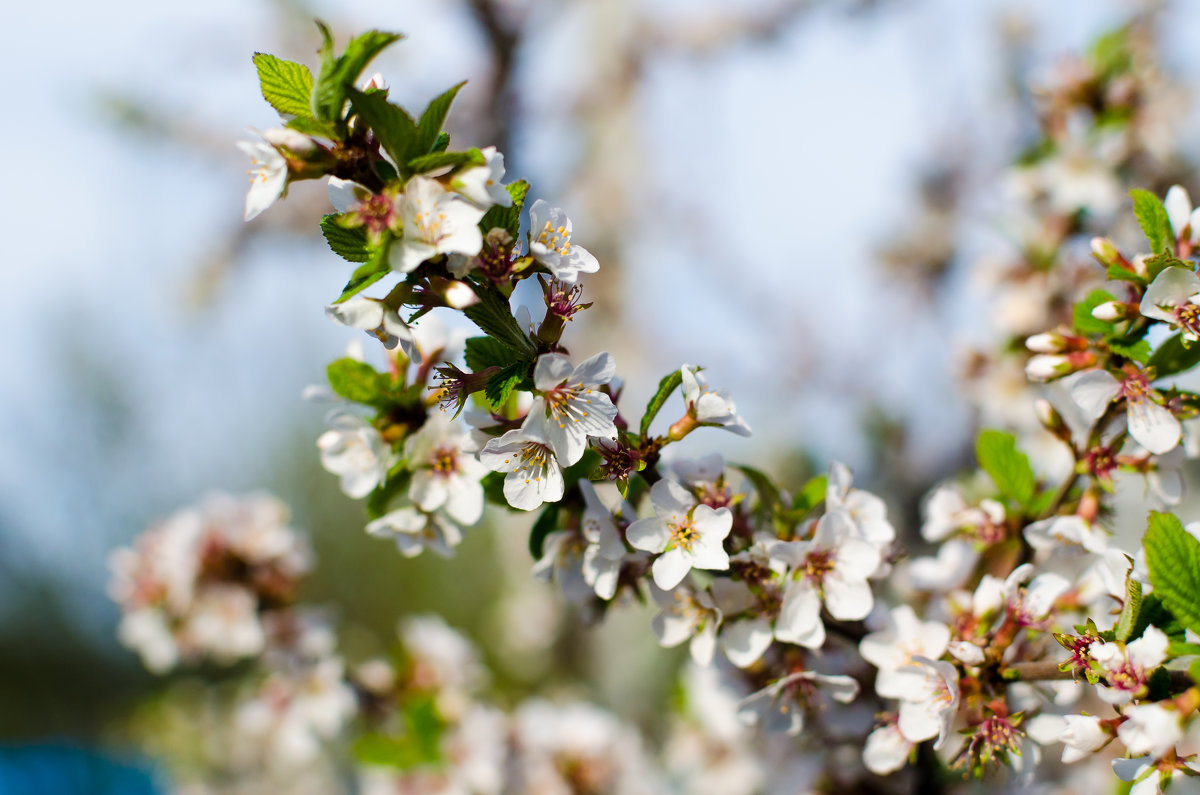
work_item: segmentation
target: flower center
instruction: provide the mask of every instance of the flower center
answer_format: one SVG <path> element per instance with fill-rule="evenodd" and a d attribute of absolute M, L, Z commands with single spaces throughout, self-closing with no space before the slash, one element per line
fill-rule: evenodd
<path fill-rule="evenodd" d="M 432 463 L 431 467 L 435 473 L 444 476 L 448 476 L 458 471 L 458 459 L 457 450 L 446 447 L 440 447 L 436 449 L 432 458 Z"/>
<path fill-rule="evenodd" d="M 1139 373 L 1136 373 L 1126 378 L 1122 383 L 1121 392 L 1126 399 L 1131 402 L 1140 402 L 1147 399 L 1149 391 L 1149 387 L 1148 382 L 1145 376 Z"/>
<path fill-rule="evenodd" d="M 442 228 L 446 221 L 447 215 L 435 206 L 432 210 L 423 209 L 425 202 L 418 198 L 414 202 L 413 224 L 417 233 L 417 237 L 424 242 L 434 245 L 443 235 Z"/>
<path fill-rule="evenodd" d="M 692 518 L 686 517 L 679 524 L 669 525 L 671 544 L 678 547 L 690 552 L 691 547 L 699 539 L 699 534 L 693 523 Z"/>
<path fill-rule="evenodd" d="M 545 393 L 546 402 L 550 416 L 557 421 L 560 428 L 566 427 L 566 422 L 578 423 L 582 417 L 588 417 L 588 413 L 582 404 L 590 404 L 590 399 L 583 397 L 592 393 L 592 389 L 587 389 L 580 383 L 570 386 L 564 384 Z"/>
<path fill-rule="evenodd" d="M 372 235 L 378 235 L 389 229 L 394 213 L 392 200 L 382 195 L 371 195 L 361 202 L 353 211 L 356 219 L 362 223 Z"/>
<path fill-rule="evenodd" d="M 809 553 L 803 565 L 802 573 L 812 581 L 819 583 L 834 569 L 832 550 L 817 550 Z"/>
<path fill-rule="evenodd" d="M 1195 335 L 1200 336 L 1200 306 L 1189 301 L 1176 308 L 1175 313 L 1177 322 L 1181 327 Z"/>
<path fill-rule="evenodd" d="M 540 476 L 545 467 L 548 456 L 548 449 L 545 445 L 538 443 L 529 443 L 522 448 L 519 454 L 520 462 L 515 472 L 520 476 L 524 475 L 524 483 L 540 482 Z M 505 459 L 506 464 L 510 459 Z"/>
<path fill-rule="evenodd" d="M 561 256 L 567 256 L 571 246 L 569 231 L 562 225 L 553 228 L 551 221 L 547 221 L 538 236 L 538 242 L 550 249 Z"/>

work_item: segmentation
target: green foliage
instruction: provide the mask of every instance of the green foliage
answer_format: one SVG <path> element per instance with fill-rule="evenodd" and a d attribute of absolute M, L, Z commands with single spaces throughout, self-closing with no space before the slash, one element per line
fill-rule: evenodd
<path fill-rule="evenodd" d="M 535 522 L 531 530 L 528 543 L 530 553 L 536 561 L 544 555 L 544 545 L 546 537 L 557 529 L 558 515 L 562 503 L 548 503 Z"/>
<path fill-rule="evenodd" d="M 495 205 L 489 209 L 482 218 L 479 226 L 485 233 L 494 228 L 503 228 L 515 239 L 519 233 L 521 212 L 530 184 L 522 179 L 505 186 L 513 201 L 510 207 Z"/>
<path fill-rule="evenodd" d="M 1115 630 L 1116 641 L 1127 642 L 1134 638 L 1133 631 L 1137 628 L 1142 610 L 1143 600 L 1141 583 L 1127 574 L 1125 585 L 1125 599 Z"/>
<path fill-rule="evenodd" d="M 1189 344 L 1184 341 L 1181 334 L 1176 334 L 1163 341 L 1154 351 L 1147 364 L 1154 368 L 1156 377 L 1160 378 L 1189 370 L 1200 363 L 1200 344 Z"/>
<path fill-rule="evenodd" d="M 405 469 L 406 462 L 400 461 L 390 470 L 384 483 L 374 489 L 368 496 L 366 502 L 366 509 L 368 520 L 376 520 L 387 513 L 390 505 L 395 498 L 407 492 L 411 479 L 411 473 Z"/>
<path fill-rule="evenodd" d="M 1022 506 L 1027 505 L 1035 495 L 1035 478 L 1028 457 L 1017 448 L 1015 438 L 1011 433 L 995 430 L 984 430 L 979 435 L 976 445 L 976 454 L 980 465 L 992 479 L 1000 493 Z"/>
<path fill-rule="evenodd" d="M 468 338 L 465 345 L 465 362 L 472 372 L 481 372 L 489 367 L 496 366 L 503 368 L 528 360 L 502 343 L 490 337 L 481 336 Z"/>
<path fill-rule="evenodd" d="M 387 261 L 387 243 L 371 251 L 369 260 L 355 270 L 340 296 L 333 303 L 342 303 L 376 282 L 382 278 L 390 272 L 390 267 Z"/>
<path fill-rule="evenodd" d="M 1147 274 L 1146 279 L 1147 283 L 1152 282 L 1164 270 L 1169 267 L 1178 267 L 1190 270 L 1194 270 L 1189 264 L 1178 258 L 1172 253 L 1168 251 L 1144 259 L 1143 263 L 1146 269 Z"/>
<path fill-rule="evenodd" d="M 352 750 L 354 757 L 363 764 L 392 767 L 405 770 L 420 766 L 437 765 L 441 760 L 441 741 L 446 725 L 437 709 L 435 698 L 430 694 L 421 694 L 408 699 L 401 707 L 402 729 L 398 735 L 385 734 L 378 731 L 366 732 L 355 741 Z"/>
<path fill-rule="evenodd" d="M 368 248 L 366 230 L 361 227 L 348 229 L 338 224 L 339 214 L 327 214 L 321 219 L 321 230 L 329 247 L 332 251 L 348 261 L 361 263 L 369 260 L 371 252 Z"/>
<path fill-rule="evenodd" d="M 1146 287 L 1148 283 L 1145 278 L 1124 268 L 1119 265 L 1111 265 L 1107 268 L 1106 279 L 1114 281 L 1124 281 L 1135 285 L 1142 288 Z"/>
<path fill-rule="evenodd" d="M 1162 202 L 1153 194 L 1143 189 L 1134 189 L 1129 192 L 1134 202 L 1134 212 L 1139 224 L 1149 243 L 1154 254 L 1160 254 L 1170 251 L 1174 245 L 1174 234 L 1171 229 L 1168 216 Z"/>
<path fill-rule="evenodd" d="M 425 152 L 419 151 L 417 125 L 405 110 L 387 101 L 386 96 L 381 92 L 361 92 L 351 86 L 347 91 L 355 114 L 368 124 L 382 147 L 407 176 L 411 171 L 407 170 L 409 161 Z"/>
<path fill-rule="evenodd" d="M 327 368 L 327 376 L 331 387 L 336 394 L 350 401 L 366 405 L 375 404 L 390 385 L 390 377 L 380 373 L 367 363 L 350 358 L 341 358 L 329 364 Z"/>
<path fill-rule="evenodd" d="M 1150 512 L 1148 528 L 1143 540 L 1151 582 L 1155 593 L 1171 613 L 1185 628 L 1200 632 L 1200 542 L 1190 535 L 1175 516 L 1166 513 Z"/>
<path fill-rule="evenodd" d="M 1151 349 L 1149 343 L 1143 339 L 1130 344 L 1116 340 L 1109 341 L 1108 346 L 1112 352 L 1125 358 L 1143 365 L 1147 364 L 1150 360 L 1151 356 Z"/>
<path fill-rule="evenodd" d="M 1112 333 L 1114 327 L 1112 323 L 1100 320 L 1092 316 L 1092 312 L 1097 306 L 1115 300 L 1114 296 L 1104 290 L 1093 290 L 1085 298 L 1074 305 L 1073 312 L 1073 323 L 1075 330 L 1081 334 L 1097 334 L 1104 335 Z"/>
<path fill-rule="evenodd" d="M 417 124 L 418 144 L 419 151 L 415 153 L 414 157 L 424 155 L 434 151 L 434 147 L 439 141 L 446 116 L 452 103 L 460 89 L 465 85 L 466 81 L 462 81 L 431 101 L 423 113 Z"/>
<path fill-rule="evenodd" d="M 532 342 L 520 327 L 512 315 L 508 299 L 493 287 L 482 285 L 471 285 L 481 301 L 464 309 L 463 313 L 483 331 L 524 358 L 531 359 L 536 352 Z"/>
<path fill-rule="evenodd" d="M 486 160 L 478 149 L 472 149 L 462 152 L 436 152 L 418 157 L 410 161 L 408 165 L 414 173 L 422 173 L 445 168 L 459 169 L 468 166 L 481 166 L 486 164 Z"/>
<path fill-rule="evenodd" d="M 792 511 L 802 515 L 808 513 L 818 506 L 825 498 L 828 486 L 828 478 L 824 475 L 820 475 L 809 480 L 793 500 Z"/>
<path fill-rule="evenodd" d="M 342 55 L 335 58 L 332 53 L 333 42 L 327 27 L 318 22 L 323 38 L 323 45 L 320 52 L 322 62 L 320 71 L 312 97 L 312 109 L 314 117 L 320 120 L 342 122 L 345 103 L 354 83 L 372 59 L 389 45 L 402 38 L 400 34 L 371 30 L 351 40 Z"/>
<path fill-rule="evenodd" d="M 640 424 L 640 433 L 643 437 L 647 436 L 651 424 L 669 397 L 682 383 L 681 370 L 675 369 L 660 380 L 658 387 L 648 403 Z"/>
<path fill-rule="evenodd" d="M 267 53 L 257 53 L 252 57 L 257 69 L 263 98 L 276 110 L 285 116 L 310 117 L 312 112 L 313 77 L 308 68 L 301 64 L 281 59 Z"/>
<path fill-rule="evenodd" d="M 526 376 L 528 369 L 528 362 L 518 362 L 503 369 L 491 377 L 486 384 L 484 393 L 493 411 L 500 411 L 506 403 L 513 390 Z"/>

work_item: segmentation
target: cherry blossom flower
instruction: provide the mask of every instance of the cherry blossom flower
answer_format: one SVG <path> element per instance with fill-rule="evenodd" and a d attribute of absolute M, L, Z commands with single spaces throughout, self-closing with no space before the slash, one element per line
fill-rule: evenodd
<path fill-rule="evenodd" d="M 545 200 L 537 199 L 530 208 L 530 254 L 535 260 L 549 269 L 557 280 L 569 285 L 575 283 L 579 273 L 592 273 L 598 270 L 599 264 L 595 257 L 583 247 L 572 242 L 572 223 L 562 209 L 550 206 Z"/>
<path fill-rule="evenodd" d="M 652 564 L 653 581 L 662 590 L 669 591 L 679 584 L 692 568 L 722 570 L 729 569 L 729 558 L 722 545 L 732 526 L 732 515 L 727 508 L 714 509 L 706 505 L 698 504 L 694 496 L 678 482 L 662 478 L 651 487 L 650 496 L 656 517 L 636 520 L 626 531 L 627 540 L 635 548 L 659 554 Z"/>
<path fill-rule="evenodd" d="M 937 659 L 945 652 L 951 636 L 949 628 L 938 621 L 919 621 L 910 605 L 902 605 L 887 612 L 884 628 L 865 636 L 858 645 L 863 658 L 879 669 L 876 676 L 876 691 L 881 697 L 900 698 L 919 685 L 924 673 L 913 669 L 914 660 L 918 657 Z"/>
<path fill-rule="evenodd" d="M 1021 626 L 1032 626 L 1039 625 L 1047 619 L 1056 600 L 1071 588 L 1071 583 L 1059 574 L 1047 571 L 1032 577 L 1034 569 L 1033 564 L 1023 564 L 1012 571 L 1004 581 L 1003 592 L 1009 616 Z"/>
<path fill-rule="evenodd" d="M 1120 758 L 1112 760 L 1112 769 L 1119 779 L 1132 784 L 1129 790 L 1129 795 L 1161 795 L 1170 783 L 1175 772 L 1182 771 L 1187 775 L 1194 775 L 1200 772 L 1200 765 L 1192 758 L 1183 759 L 1177 758 L 1172 760 L 1162 759 L 1156 760 L 1150 756 L 1129 758 Z"/>
<path fill-rule="evenodd" d="M 1200 278 L 1192 269 L 1180 267 L 1166 267 L 1158 274 L 1147 289 L 1139 304 L 1139 312 L 1146 317 L 1179 326 L 1184 338 L 1190 342 L 1200 341 Z"/>
<path fill-rule="evenodd" d="M 1074 375 L 1066 382 L 1072 398 L 1090 420 L 1096 420 L 1103 416 L 1111 402 L 1119 397 L 1125 399 L 1128 430 L 1135 441 L 1151 453 L 1164 454 L 1179 444 L 1182 434 L 1182 425 L 1170 410 L 1161 404 L 1162 395 L 1150 387 L 1147 377 L 1139 372 L 1128 373 L 1124 379 L 1119 381 L 1109 372 L 1102 370 L 1090 370 Z"/>
<path fill-rule="evenodd" d="M 385 480 L 393 457 L 390 449 L 374 427 L 357 415 L 340 409 L 332 411 L 326 420 L 330 428 L 319 437 L 317 442 L 322 464 L 327 471 L 339 476 L 341 489 L 347 496 L 357 499 L 366 496 Z"/>
<path fill-rule="evenodd" d="M 819 689 L 828 690 L 831 697 L 841 703 L 848 703 L 858 696 L 859 685 L 852 677 L 841 675 L 827 675 L 806 670 L 788 674 L 743 699 L 739 704 L 738 717 L 745 724 L 758 727 L 768 733 L 782 733 L 793 737 L 802 730 L 805 708 L 813 704 Z"/>
<path fill-rule="evenodd" d="M 283 193 L 287 185 L 289 171 L 286 159 L 274 146 L 266 142 L 239 141 L 237 145 L 240 150 L 251 158 L 250 187 L 246 197 L 244 217 L 245 222 L 251 220 L 273 204 Z"/>
<path fill-rule="evenodd" d="M 378 245 L 386 233 L 400 234 L 403 230 L 402 220 L 397 206 L 397 197 L 392 189 L 377 195 L 359 183 L 330 176 L 328 183 L 328 194 L 330 202 L 341 215 L 337 223 L 346 228 L 364 228 L 370 245 Z"/>
<path fill-rule="evenodd" d="M 397 311 L 380 300 L 366 297 L 354 297 L 345 302 L 326 306 L 326 315 L 340 324 L 365 331 L 369 335 L 379 339 L 388 350 L 396 349 L 397 345 L 402 345 L 405 353 L 411 357 L 414 350 L 412 329 L 402 320 Z"/>
<path fill-rule="evenodd" d="M 584 555 L 588 545 L 586 539 L 577 530 L 559 530 L 547 534 L 543 542 L 543 554 L 533 567 L 533 574 L 539 581 L 548 582 L 554 580 L 558 583 L 560 590 L 567 601 L 574 604 L 583 604 L 593 597 L 593 589 L 584 577 L 583 568 Z"/>
<path fill-rule="evenodd" d="M 604 351 L 573 367 L 566 356 L 559 354 L 544 354 L 535 363 L 533 378 L 537 394 L 522 428 L 527 434 L 546 441 L 554 451 L 557 458 L 568 466 L 577 462 L 586 450 L 588 437 L 615 439 L 617 431 L 614 421 L 617 411 L 609 396 L 600 391 L 600 387 L 612 380 L 616 365 L 610 355 Z"/>
<path fill-rule="evenodd" d="M 895 721 L 890 721 L 873 730 L 867 738 L 862 755 L 864 765 L 874 774 L 882 776 L 888 775 L 904 767 L 916 746 L 913 742 L 908 741 L 900 731 Z"/>
<path fill-rule="evenodd" d="M 479 457 L 481 463 L 490 470 L 507 473 L 503 488 L 506 499 L 511 506 L 523 510 L 534 510 L 546 502 L 556 502 L 562 499 L 565 486 L 560 464 L 549 444 L 540 437 L 518 428 L 488 441 L 480 452 Z"/>
<path fill-rule="evenodd" d="M 680 370 L 685 404 L 689 413 L 699 424 L 720 427 L 741 436 L 751 436 L 751 430 L 747 423 L 738 415 L 735 404 L 724 390 L 714 391 L 709 386 L 699 367 L 685 364 Z"/>
<path fill-rule="evenodd" d="M 928 498 L 924 505 L 925 520 L 920 531 L 923 538 L 931 542 L 941 541 L 957 531 L 972 531 L 985 526 L 1003 526 L 1005 519 L 1005 511 L 1003 505 L 991 499 L 983 499 L 977 507 L 968 504 L 957 487 L 950 485 L 944 485 L 938 487 Z"/>
<path fill-rule="evenodd" d="M 1066 764 L 1074 763 L 1090 756 L 1111 741 L 1113 736 L 1099 717 L 1090 715 L 1060 715 L 1043 714 L 1031 719 L 1026 725 L 1027 734 L 1042 745 L 1060 742 L 1064 744 L 1061 761 Z"/>
<path fill-rule="evenodd" d="M 824 644 L 825 630 L 820 615 L 822 600 L 833 617 L 840 620 L 860 620 L 869 613 L 873 605 L 873 596 L 867 580 L 878 568 L 881 558 L 878 548 L 861 538 L 855 526 L 846 513 L 834 512 L 823 515 L 817 523 L 814 535 L 810 541 L 778 542 L 771 547 L 771 555 L 789 565 L 789 573 L 775 634 L 779 640 L 817 649 Z"/>
<path fill-rule="evenodd" d="M 466 525 L 471 525 L 479 521 L 483 513 L 484 493 L 480 481 L 487 470 L 474 456 L 474 444 L 464 430 L 452 424 L 443 412 L 433 412 L 420 429 L 405 441 L 405 458 L 413 472 L 409 495 L 415 505 L 427 513 L 442 507 L 450 517 Z"/>
<path fill-rule="evenodd" d="M 1090 657 L 1099 664 L 1108 683 L 1108 687 L 1100 687 L 1098 691 L 1100 698 L 1110 704 L 1121 705 L 1145 694 L 1150 675 L 1166 660 L 1168 639 L 1165 633 L 1155 627 L 1151 626 L 1146 628 L 1141 637 L 1126 644 L 1115 642 L 1095 643 L 1089 648 Z"/>
<path fill-rule="evenodd" d="M 1125 706 L 1124 713 L 1126 720 L 1117 727 L 1117 736 L 1132 755 L 1148 755 L 1156 759 L 1164 756 L 1183 739 L 1184 731 L 1179 712 L 1156 703 Z"/>
<path fill-rule="evenodd" d="M 903 695 L 899 708 L 898 729 L 905 739 L 914 743 L 936 737 L 935 748 L 942 747 L 950 735 L 951 726 L 956 715 L 959 702 L 958 673 L 955 667 L 948 662 L 917 657 L 912 665 L 915 675 L 911 688 Z"/>
<path fill-rule="evenodd" d="M 403 237 L 393 242 L 389 251 L 389 260 L 392 270 L 408 274 L 424 261 L 438 254 L 459 254 L 474 256 L 480 252 L 483 240 L 478 224 L 484 212 L 456 194 L 446 191 L 438 181 L 422 176 L 415 176 L 408 181 L 400 201 L 400 210 L 403 226 Z"/>
<path fill-rule="evenodd" d="M 429 549 L 442 558 L 453 557 L 453 549 L 462 541 L 462 533 L 459 527 L 436 512 L 426 513 L 409 505 L 391 511 L 367 524 L 366 530 L 371 536 L 392 538 L 402 556 L 409 558 L 417 556 L 425 549 Z"/>
<path fill-rule="evenodd" d="M 660 610 L 652 620 L 652 628 L 662 647 L 669 648 L 676 646 L 690 639 L 689 651 L 693 660 L 700 665 L 710 665 L 716 646 L 717 632 L 723 615 L 707 591 L 685 586 L 666 591 L 656 587 L 649 589 Z"/>
<path fill-rule="evenodd" d="M 895 530 L 886 517 L 886 506 L 882 499 L 872 493 L 851 487 L 852 475 L 850 469 L 839 462 L 835 462 L 830 465 L 826 495 L 826 510 L 830 512 L 837 511 L 845 513 L 858 529 L 861 537 L 878 547 L 885 547 L 895 539 Z"/>
<path fill-rule="evenodd" d="M 626 554 L 626 548 L 619 532 L 614 515 L 602 500 L 593 483 L 585 480 L 578 484 L 585 501 L 585 509 L 581 519 L 581 531 L 587 543 L 582 563 L 583 578 L 601 599 L 612 599 L 615 594 L 622 562 Z M 632 515 L 632 509 L 622 502 L 617 511 L 623 514 Z"/>
<path fill-rule="evenodd" d="M 1200 242 L 1200 208 L 1193 209 L 1189 194 L 1186 189 L 1179 185 L 1173 185 L 1167 192 L 1163 201 L 1171 226 L 1176 238 L 1180 240 L 1185 240 L 1193 244 Z"/>
<path fill-rule="evenodd" d="M 480 150 L 485 161 L 484 165 L 476 166 L 462 170 L 453 176 L 450 188 L 478 207 L 486 209 L 494 205 L 505 207 L 512 207 L 512 198 L 508 191 L 501 183 L 505 173 L 504 156 L 493 145 Z"/>
<path fill-rule="evenodd" d="M 1065 545 L 1074 545 L 1095 554 L 1104 554 L 1108 545 L 1108 536 L 1091 522 L 1077 515 L 1056 516 L 1035 522 L 1025 527 L 1023 533 L 1026 540 L 1038 552 L 1048 552 Z"/>

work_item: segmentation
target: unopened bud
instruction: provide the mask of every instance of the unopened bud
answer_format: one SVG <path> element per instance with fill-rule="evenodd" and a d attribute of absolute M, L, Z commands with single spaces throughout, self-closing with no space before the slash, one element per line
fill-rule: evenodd
<path fill-rule="evenodd" d="M 1096 319 L 1107 322 L 1113 322 L 1125 319 L 1131 314 L 1131 306 L 1127 303 L 1113 300 L 1100 304 L 1093 309 L 1091 314 Z"/>
<path fill-rule="evenodd" d="M 1038 398 L 1035 402 L 1035 409 L 1036 415 L 1039 421 L 1046 430 L 1058 436 L 1066 427 L 1065 421 L 1061 415 L 1049 401 L 1043 398 Z"/>
<path fill-rule="evenodd" d="M 316 144 L 310 137 L 290 128 L 271 128 L 263 132 L 262 136 L 266 141 L 274 146 L 286 149 L 297 155 L 307 155 L 316 150 Z"/>
<path fill-rule="evenodd" d="M 1059 353 L 1065 350 L 1068 346 L 1067 339 L 1061 334 L 1050 332 L 1046 332 L 1027 337 L 1025 344 L 1027 349 L 1035 353 Z"/>
<path fill-rule="evenodd" d="M 1048 381 L 1067 375 L 1095 364 L 1096 359 L 1095 355 L 1089 352 L 1076 352 L 1065 355 L 1057 354 L 1041 354 L 1033 356 L 1026 365 L 1026 374 L 1031 380 L 1040 381 Z"/>
<path fill-rule="evenodd" d="M 1099 237 L 1093 237 L 1090 243 L 1093 256 L 1102 264 L 1106 266 L 1120 265 L 1124 262 L 1123 258 L 1110 239 Z"/>
<path fill-rule="evenodd" d="M 479 302 L 479 297 L 467 283 L 459 281 L 452 281 L 445 289 L 443 295 L 448 305 L 453 308 L 460 310 L 475 304 Z"/>

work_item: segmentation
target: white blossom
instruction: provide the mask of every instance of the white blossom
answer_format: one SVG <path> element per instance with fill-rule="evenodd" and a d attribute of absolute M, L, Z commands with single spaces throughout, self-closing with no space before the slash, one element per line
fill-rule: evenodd
<path fill-rule="evenodd" d="M 861 537 L 878 547 L 885 547 L 895 539 L 895 529 L 887 519 L 887 509 L 882 499 L 871 493 L 851 486 L 852 476 L 850 469 L 839 462 L 833 462 L 829 469 L 826 493 L 826 510 L 830 512 L 837 511 L 845 513 L 857 528 Z"/>
<path fill-rule="evenodd" d="M 326 315 L 340 324 L 365 331 L 369 335 L 379 339 L 386 349 L 392 350 L 401 344 L 407 355 L 411 356 L 414 349 L 412 345 L 413 336 L 412 331 L 395 310 L 381 300 L 365 297 L 355 297 L 344 302 L 325 306 Z"/>
<path fill-rule="evenodd" d="M 678 482 L 662 478 L 651 487 L 650 496 L 656 517 L 637 520 L 629 526 L 626 532 L 628 542 L 637 549 L 659 554 L 652 564 L 653 580 L 658 587 L 668 591 L 674 588 L 692 568 L 720 570 L 729 569 L 729 558 L 722 546 L 732 527 L 732 515 L 727 508 L 714 509 L 706 505 L 698 504 L 694 496 Z"/>
<path fill-rule="evenodd" d="M 579 273 L 592 273 L 598 270 L 599 264 L 595 257 L 583 247 L 572 242 L 572 223 L 562 209 L 550 206 L 545 200 L 537 199 L 530 208 L 530 254 L 535 260 L 549 269 L 557 280 L 569 285 L 575 283 Z"/>
<path fill-rule="evenodd" d="M 912 666 L 916 675 L 910 688 L 902 698 L 899 709 L 898 729 L 905 739 L 914 743 L 936 737 L 935 748 L 940 748 L 950 736 L 950 731 L 959 703 L 958 672 L 954 666 L 944 661 L 916 658 Z"/>
<path fill-rule="evenodd" d="M 1094 421 L 1103 416 L 1111 402 L 1119 397 L 1125 398 L 1128 430 L 1135 441 L 1151 453 L 1163 454 L 1175 447 L 1182 437 L 1182 425 L 1168 408 L 1160 404 L 1162 397 L 1157 391 L 1151 388 L 1145 375 L 1138 373 L 1129 374 L 1121 381 L 1105 370 L 1090 370 L 1072 375 L 1066 382 L 1072 398 L 1088 419 Z"/>
<path fill-rule="evenodd" d="M 937 542 L 956 532 L 965 530 L 970 531 L 986 524 L 1001 525 L 1005 522 L 1005 511 L 1002 504 L 990 499 L 982 500 L 978 506 L 972 506 L 968 504 L 957 487 L 950 485 L 944 485 L 938 487 L 926 500 L 924 506 L 925 520 L 921 528 L 921 534 L 924 539 L 931 542 Z"/>
<path fill-rule="evenodd" d="M 683 395 L 688 412 L 701 424 L 721 427 L 740 436 L 751 436 L 751 430 L 747 423 L 738 415 L 735 404 L 724 390 L 711 390 L 699 367 L 685 364 L 681 369 Z"/>
<path fill-rule="evenodd" d="M 889 722 L 874 729 L 867 738 L 862 755 L 864 764 L 872 773 L 882 776 L 888 775 L 904 767 L 916 744 L 905 739 L 895 722 Z"/>
<path fill-rule="evenodd" d="M 581 519 L 581 531 L 587 543 L 582 563 L 583 578 L 601 599 L 612 599 L 615 594 L 622 561 L 625 557 L 626 549 L 613 514 L 601 499 L 594 485 L 585 479 L 578 484 L 585 501 L 585 509 Z M 621 512 L 632 515 L 632 510 L 622 503 Z"/>
<path fill-rule="evenodd" d="M 501 183 L 505 173 L 504 156 L 493 145 L 480 150 L 485 161 L 483 165 L 466 168 L 454 175 L 451 184 L 451 188 L 472 203 L 485 210 L 493 205 L 504 207 L 512 207 L 512 198 L 508 191 Z"/>
<path fill-rule="evenodd" d="M 480 462 L 491 471 L 505 472 L 504 492 L 506 499 L 511 506 L 523 510 L 534 510 L 546 502 L 556 502 L 562 499 L 565 486 L 560 464 L 549 444 L 540 438 L 520 429 L 513 429 L 498 437 L 489 439 L 479 454 Z"/>
<path fill-rule="evenodd" d="M 340 409 L 330 413 L 326 419 L 330 428 L 317 439 L 322 464 L 327 471 L 339 476 L 341 489 L 347 496 L 358 499 L 366 496 L 385 480 L 393 457 L 391 450 L 374 427 L 359 416 Z"/>
<path fill-rule="evenodd" d="M 438 513 L 426 513 L 409 505 L 391 511 L 367 524 L 366 531 L 373 536 L 393 539 L 402 556 L 409 558 L 417 556 L 425 549 L 429 549 L 442 558 L 452 557 L 454 548 L 462 541 L 462 533 L 459 527 Z"/>
<path fill-rule="evenodd" d="M 1031 719 L 1025 727 L 1028 735 L 1036 741 L 1044 745 L 1060 742 L 1064 745 L 1061 761 L 1067 765 L 1088 757 L 1111 741 L 1112 734 L 1104 730 L 1100 717 L 1089 715 L 1057 715 L 1043 714 Z"/>
<path fill-rule="evenodd" d="M 610 382 L 615 372 L 615 362 L 607 352 L 595 355 L 574 368 L 566 356 L 559 354 L 546 354 L 539 357 L 535 364 L 533 379 L 537 393 L 522 429 L 534 437 L 546 440 L 560 461 L 569 466 L 577 462 L 585 452 L 588 437 L 615 438 L 617 431 L 614 422 L 617 411 L 610 398 L 599 389 Z"/>
<path fill-rule="evenodd" d="M 1109 686 L 1099 688 L 1098 695 L 1108 703 L 1116 705 L 1124 704 L 1144 693 L 1150 676 L 1166 659 L 1168 639 L 1165 633 L 1155 627 L 1151 626 L 1146 628 L 1141 637 L 1126 644 L 1116 642 L 1094 643 L 1089 649 L 1089 654 L 1101 667 Z"/>
<path fill-rule="evenodd" d="M 436 180 L 417 175 L 408 181 L 400 201 L 400 212 L 403 224 L 403 237 L 392 242 L 389 252 L 389 260 L 392 270 L 402 273 L 407 273 L 417 268 L 422 262 L 439 254 L 461 254 L 471 256 L 479 254 L 483 240 L 478 224 L 485 212 L 454 193 L 447 191 Z"/>
<path fill-rule="evenodd" d="M 413 472 L 409 495 L 415 505 L 427 513 L 442 507 L 452 519 L 467 525 L 475 524 L 482 516 L 484 501 L 483 488 L 480 481 L 487 470 L 473 455 L 474 446 L 468 434 L 461 428 L 453 424 L 443 412 L 433 412 L 420 429 L 405 441 L 405 455 L 408 465 Z"/>
<path fill-rule="evenodd" d="M 1091 522 L 1077 515 L 1056 516 L 1035 522 L 1025 527 L 1023 533 L 1026 540 L 1038 552 L 1047 552 L 1064 545 L 1072 545 L 1080 547 L 1094 554 L 1103 554 L 1107 548 L 1108 536 Z"/>
<path fill-rule="evenodd" d="M 283 193 L 287 185 L 288 173 L 287 161 L 277 149 L 269 143 L 240 141 L 236 144 L 240 150 L 251 158 L 250 187 L 246 197 L 245 205 L 244 220 L 249 221 L 273 204 Z"/>
<path fill-rule="evenodd" d="M 1117 736 L 1132 755 L 1149 755 L 1154 758 L 1160 758 L 1173 748 L 1183 739 L 1184 731 L 1179 712 L 1156 703 L 1125 706 L 1124 713 L 1126 719 L 1117 729 Z"/>
<path fill-rule="evenodd" d="M 721 622 L 722 614 L 707 591 L 689 587 L 678 587 L 670 592 L 651 586 L 651 593 L 660 610 L 652 620 L 652 628 L 662 647 L 669 648 L 690 640 L 689 651 L 694 662 L 700 665 L 709 665 L 712 661 L 715 648 L 718 628 Z"/>
<path fill-rule="evenodd" d="M 912 667 L 917 656 L 936 660 L 946 651 L 951 635 L 949 627 L 937 621 L 920 621 L 910 606 L 902 605 L 887 612 L 885 627 L 866 636 L 858 643 L 862 657 L 880 670 L 876 674 L 876 692 L 881 696 L 900 699 L 915 686 L 924 675 L 921 671 L 914 671 Z"/>
<path fill-rule="evenodd" d="M 860 690 L 858 684 L 852 677 L 841 675 L 826 675 L 807 670 L 790 674 L 777 680 L 766 687 L 746 697 L 739 703 L 738 717 L 745 724 L 758 727 L 766 733 L 782 733 L 793 737 L 802 730 L 805 708 L 809 706 L 819 688 L 828 690 L 831 697 L 838 702 L 847 703 L 854 700 Z"/>

